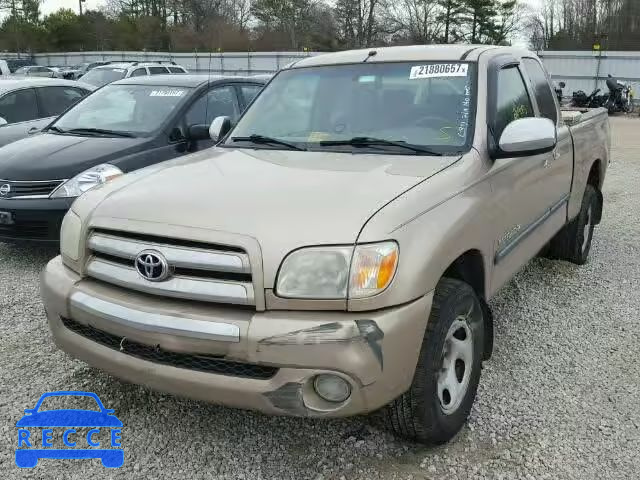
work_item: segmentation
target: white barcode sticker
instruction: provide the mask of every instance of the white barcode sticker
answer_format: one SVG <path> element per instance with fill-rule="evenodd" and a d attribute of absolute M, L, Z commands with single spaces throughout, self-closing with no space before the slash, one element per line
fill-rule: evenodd
<path fill-rule="evenodd" d="M 434 64 L 413 66 L 411 69 L 409 79 L 418 79 L 442 77 L 466 77 L 468 72 L 468 64 L 464 63 L 443 63 L 441 64 Z"/>
<path fill-rule="evenodd" d="M 184 92 L 183 90 L 155 90 L 151 92 L 149 96 L 156 97 L 179 97 L 183 96 Z"/>

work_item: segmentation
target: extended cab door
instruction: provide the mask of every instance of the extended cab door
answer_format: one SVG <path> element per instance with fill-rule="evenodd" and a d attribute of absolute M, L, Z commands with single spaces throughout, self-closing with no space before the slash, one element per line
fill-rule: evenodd
<path fill-rule="evenodd" d="M 539 192 L 540 202 L 547 203 L 550 209 L 557 208 L 562 210 L 566 213 L 567 203 L 571 187 L 573 172 L 573 143 L 569 129 L 562 120 L 556 95 L 554 95 L 548 75 L 539 61 L 533 57 L 521 59 L 523 64 L 530 88 L 533 92 L 533 98 L 536 108 L 536 116 L 550 119 L 556 125 L 558 142 L 555 150 L 545 165 L 545 179 Z M 558 231 L 564 225 L 566 217 L 556 225 Z"/>
<path fill-rule="evenodd" d="M 548 181 L 548 168 L 553 159 L 553 152 L 529 156 L 493 159 L 490 175 L 493 197 L 490 205 L 495 235 L 494 250 L 494 266 L 491 288 L 494 293 L 527 262 L 538 253 L 555 232 L 548 225 L 549 211 L 557 200 L 550 192 Z M 524 75 L 522 66 L 519 60 L 512 57 L 489 68 L 489 91 L 487 108 L 490 154 L 493 145 L 497 145 L 501 135 L 508 124 L 515 120 L 536 115 L 535 105 L 532 92 Z"/>

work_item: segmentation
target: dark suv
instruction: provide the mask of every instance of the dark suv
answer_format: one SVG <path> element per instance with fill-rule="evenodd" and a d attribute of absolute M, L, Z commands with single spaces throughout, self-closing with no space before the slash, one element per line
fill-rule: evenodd
<path fill-rule="evenodd" d="M 229 116 L 233 123 L 266 82 L 263 78 L 193 75 L 161 75 L 128 78 L 103 87 L 87 97 L 63 114 L 40 133 L 0 148 L 0 241 L 40 241 L 57 242 L 62 218 L 76 197 L 93 187 L 125 173 L 212 146 L 208 131 L 213 119 L 219 116 Z"/>

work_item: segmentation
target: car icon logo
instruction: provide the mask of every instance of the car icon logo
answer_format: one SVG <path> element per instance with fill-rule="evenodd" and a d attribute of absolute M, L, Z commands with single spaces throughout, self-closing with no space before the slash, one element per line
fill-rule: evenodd
<path fill-rule="evenodd" d="M 120 468 L 124 462 L 124 451 L 121 445 L 121 429 L 123 424 L 114 414 L 114 410 L 105 408 L 98 396 L 94 393 L 79 391 L 58 391 L 43 394 L 33 409 L 25 409 L 25 415 L 15 424 L 18 429 L 18 444 L 15 454 L 15 463 L 20 468 L 34 468 L 40 459 L 84 459 L 99 458 L 105 468 Z M 97 406 L 97 410 L 67 409 L 46 410 L 41 406 L 45 400 L 52 397 L 88 397 L 94 400 Z M 61 435 L 54 436 L 53 429 L 59 429 L 65 432 Z M 62 438 L 62 445 L 54 445 L 54 441 Z M 110 448 L 105 448 L 107 442 Z M 104 433 L 108 434 L 105 440 Z M 86 435 L 82 430 L 87 430 Z"/>
<path fill-rule="evenodd" d="M 10 193 L 11 189 L 11 186 L 8 184 L 4 184 L 0 186 L 0 196 L 6 196 Z"/>

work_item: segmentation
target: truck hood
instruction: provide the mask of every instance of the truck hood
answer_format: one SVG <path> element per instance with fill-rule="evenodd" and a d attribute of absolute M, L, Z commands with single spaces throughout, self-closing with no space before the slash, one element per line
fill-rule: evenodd
<path fill-rule="evenodd" d="M 301 246 L 328 244 L 350 244 L 355 242 L 365 222 L 387 203 L 427 178 L 441 171 L 457 161 L 460 157 L 434 157 L 403 155 L 379 155 L 326 152 L 309 152 L 214 148 L 125 176 L 103 189 L 102 200 L 93 210 L 92 219 L 106 218 L 132 221 L 166 225 L 167 236 L 171 236 L 171 226 L 183 226 L 242 235 L 254 238 L 259 244 L 265 258 L 265 277 L 269 272 L 268 257 L 278 264 L 286 253 Z M 215 235 L 212 231 L 211 240 L 215 243 Z"/>
<path fill-rule="evenodd" d="M 0 148 L 0 178 L 7 180 L 36 181 L 41 180 L 68 179 L 95 165 L 114 161 L 131 152 L 148 140 L 141 138 L 113 138 L 66 135 L 43 133 L 14 142 Z"/>

